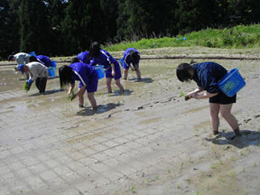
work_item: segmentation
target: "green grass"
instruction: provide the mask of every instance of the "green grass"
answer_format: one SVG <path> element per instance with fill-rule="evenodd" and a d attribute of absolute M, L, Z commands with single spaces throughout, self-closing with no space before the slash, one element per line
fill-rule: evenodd
<path fill-rule="evenodd" d="M 260 24 L 251 25 L 247 26 L 243 25 L 239 25 L 232 28 L 216 29 L 210 29 L 210 28 L 196 32 L 192 32 L 188 34 L 183 35 L 179 35 L 175 37 L 167 37 L 146 39 L 144 38 L 136 42 L 127 42 L 127 41 L 112 45 L 107 45 L 103 48 L 109 51 L 120 51 L 125 50 L 130 47 L 141 49 L 147 49 L 169 47 L 178 47 L 201 46 L 215 48 L 241 49 L 244 48 L 256 48 L 260 47 Z"/>

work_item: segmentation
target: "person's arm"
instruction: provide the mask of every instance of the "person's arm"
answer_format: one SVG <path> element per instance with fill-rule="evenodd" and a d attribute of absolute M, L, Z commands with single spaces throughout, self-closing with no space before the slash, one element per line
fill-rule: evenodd
<path fill-rule="evenodd" d="M 196 94 L 201 92 L 205 90 L 204 89 L 200 87 L 197 87 L 196 89 L 191 92 L 188 93 L 185 97 L 185 99 L 186 101 L 192 98 L 193 98 L 193 94 Z"/>
<path fill-rule="evenodd" d="M 75 81 L 74 83 L 70 83 L 69 88 L 67 94 L 68 95 L 70 95 L 72 92 L 75 86 Z"/>
<path fill-rule="evenodd" d="M 205 99 L 213 97 L 217 95 L 219 93 L 212 93 L 206 92 L 202 94 L 200 94 L 196 93 L 192 94 L 191 98 L 198 99 Z"/>
<path fill-rule="evenodd" d="M 74 95 L 75 95 L 75 97 L 79 94 L 83 94 L 83 93 L 85 90 L 86 86 L 82 86 Z"/>

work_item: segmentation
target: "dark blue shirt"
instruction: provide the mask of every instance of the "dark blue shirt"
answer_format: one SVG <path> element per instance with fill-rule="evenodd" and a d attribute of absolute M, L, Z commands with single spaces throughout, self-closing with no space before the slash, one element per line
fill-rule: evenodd
<path fill-rule="evenodd" d="M 46 67 L 51 67 L 52 65 L 52 63 L 49 57 L 47 56 L 41 55 L 40 55 L 36 56 L 36 57 L 40 63 L 44 64 Z"/>
<path fill-rule="evenodd" d="M 91 61 L 89 65 L 94 66 L 97 64 L 105 66 L 104 67 L 104 69 L 108 69 L 110 68 L 112 63 L 114 64 L 117 63 L 116 59 L 111 56 L 106 50 L 102 50 L 101 48 L 100 53 L 97 57 L 94 57 Z"/>
<path fill-rule="evenodd" d="M 75 62 L 77 63 L 74 63 L 68 66 L 72 68 L 74 73 L 73 76 L 73 80 L 75 83 L 75 80 L 80 81 L 80 84 L 84 86 L 86 86 L 89 80 L 89 79 L 95 70 L 94 67 L 92 67 L 84 63 L 80 62 Z"/>
<path fill-rule="evenodd" d="M 77 57 L 80 61 L 84 63 L 89 64 L 91 59 L 88 57 L 89 52 L 87 51 L 83 52 L 82 52 L 77 55 Z"/>
<path fill-rule="evenodd" d="M 137 66 L 139 64 L 140 58 L 140 53 L 134 48 L 128 48 L 124 53 L 124 57 L 123 55 L 124 64 L 127 65 L 125 66 L 129 68 L 131 65 L 132 63 L 133 67 L 133 68 Z M 139 62 L 135 63 L 130 55 L 131 50 L 132 51 L 136 51 L 138 53 L 139 59 L 138 57 L 138 61 Z"/>
<path fill-rule="evenodd" d="M 195 64 L 193 65 L 194 71 L 194 75 L 193 79 L 197 84 L 200 88 L 202 88 L 208 92 L 211 93 L 219 93 L 220 91 L 219 86 L 218 88 L 217 82 L 227 74 L 227 70 L 225 68 L 218 64 L 213 62 L 204 62 L 202 63 Z"/>

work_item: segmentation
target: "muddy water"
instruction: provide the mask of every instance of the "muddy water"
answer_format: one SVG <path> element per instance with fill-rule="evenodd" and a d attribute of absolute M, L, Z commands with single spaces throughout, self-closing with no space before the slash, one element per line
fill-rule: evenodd
<path fill-rule="evenodd" d="M 140 68 L 143 80 L 142 82 L 136 82 L 136 75 L 134 71 L 129 71 L 128 80 L 120 80 L 126 90 L 125 94 L 120 93 L 116 85 L 112 82 L 113 93 L 108 95 L 104 78 L 100 80 L 96 97 L 99 105 L 103 105 L 100 108 L 100 112 L 104 112 L 110 108 L 105 105 L 112 103 L 124 105 L 130 105 L 135 102 L 142 101 L 148 99 L 152 100 L 153 98 L 162 94 L 176 94 L 178 97 L 181 90 L 186 92 L 195 87 L 195 84 L 184 84 L 177 81 L 175 74 L 175 70 L 179 63 L 186 62 L 188 60 L 143 60 L 140 64 Z M 66 92 L 59 92 L 59 80 L 58 76 L 47 80 L 46 95 L 42 96 L 37 94 L 37 90 L 34 84 L 28 93 L 23 93 L 22 88 L 26 78 L 19 72 L 14 71 L 13 66 L 8 66 L 4 67 L 1 67 L 0 76 L 0 92 L 3 93 L 10 91 L 19 91 L 20 97 L 22 95 L 24 102 L 14 106 L 14 110 L 20 110 L 35 109 L 43 107 L 49 107 L 53 105 L 59 106 L 58 105 L 66 102 L 70 104 L 66 99 Z M 228 69 L 238 67 L 241 73 L 241 74 L 246 73 L 250 70 L 251 71 L 257 68 L 255 61 L 245 62 L 247 64 L 239 63 L 235 60 L 231 61 L 225 61 L 221 60 L 217 62 L 224 65 Z M 90 106 L 86 98 L 85 102 L 86 106 Z M 74 100 L 74 104 L 78 104 L 77 100 Z M 57 67 L 64 65 L 58 63 Z M 8 98 L 8 102 L 12 100 L 12 98 Z M 193 112 L 191 109 L 185 112 Z M 17 99 L 13 97 L 15 101 Z"/>

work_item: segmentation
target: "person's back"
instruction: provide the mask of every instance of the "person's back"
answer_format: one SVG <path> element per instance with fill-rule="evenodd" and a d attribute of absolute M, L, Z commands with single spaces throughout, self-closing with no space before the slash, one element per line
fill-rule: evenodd
<path fill-rule="evenodd" d="M 34 80 L 38 77 L 46 77 L 48 73 L 48 68 L 46 66 L 39 62 L 29 62 L 31 63 L 27 63 L 26 66 L 27 66 L 29 70 L 29 74 L 30 74 L 33 80 Z"/>
<path fill-rule="evenodd" d="M 17 63 L 18 64 L 25 64 L 29 63 L 29 61 L 30 55 L 26 53 L 22 52 L 18 52 L 20 53 L 17 53 L 14 55 L 13 56 Z"/>
<path fill-rule="evenodd" d="M 95 70 L 95 68 L 84 63 L 80 62 L 75 62 L 68 66 L 71 67 L 75 72 L 76 70 L 76 74 L 74 71 L 76 77 L 73 79 L 77 80 L 80 80 L 80 77 L 84 79 L 82 80 L 88 80 L 88 78 Z"/>
<path fill-rule="evenodd" d="M 89 56 L 89 52 L 87 51 L 83 52 L 82 52 L 77 55 L 77 57 L 79 60 L 79 61 L 84 63 L 89 64 L 91 59 Z"/>
<path fill-rule="evenodd" d="M 47 67 L 51 67 L 52 65 L 52 63 L 49 57 L 47 56 L 41 55 L 39 55 L 35 57 L 39 60 L 37 61 L 39 61 Z"/>

